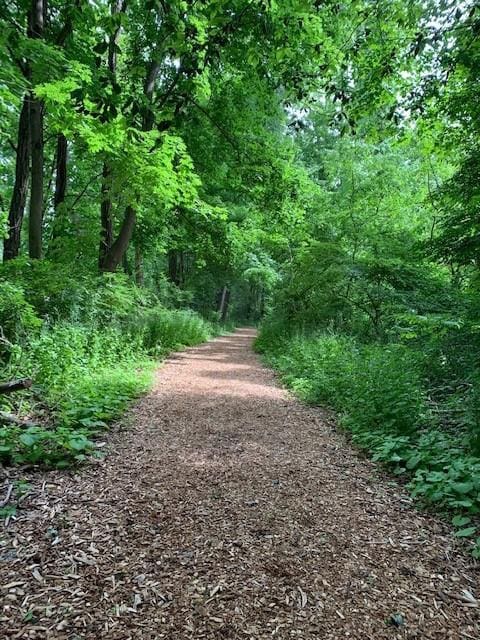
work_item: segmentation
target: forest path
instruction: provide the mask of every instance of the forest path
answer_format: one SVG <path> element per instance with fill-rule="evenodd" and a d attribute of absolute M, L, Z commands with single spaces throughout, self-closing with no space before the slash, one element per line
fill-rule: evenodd
<path fill-rule="evenodd" d="M 388 482 L 370 461 L 362 458 L 330 424 L 326 413 L 301 405 L 276 383 L 273 373 L 263 367 L 250 347 L 255 332 L 247 328 L 171 357 L 158 372 L 155 389 L 131 410 L 128 429 L 116 429 L 108 438 L 108 457 L 76 472 L 55 472 L 31 475 L 32 490 L 15 520 L 5 530 L 0 548 L 1 638 L 86 640 L 231 639 L 301 638 L 318 639 L 480 639 L 479 607 L 468 603 L 469 594 L 480 597 L 479 574 L 472 561 L 457 550 L 448 528 L 432 517 L 416 512 L 402 490 Z"/>

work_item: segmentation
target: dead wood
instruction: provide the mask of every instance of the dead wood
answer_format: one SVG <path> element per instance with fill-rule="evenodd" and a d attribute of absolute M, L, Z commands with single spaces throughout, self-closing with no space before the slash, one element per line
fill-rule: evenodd
<path fill-rule="evenodd" d="M 28 378 L 24 378 L 26 379 L 21 379 L 9 381 L 8 382 L 0 383 L 0 394 L 6 394 L 11 393 L 15 391 L 24 389 L 29 388 L 32 386 L 33 381 Z"/>
<path fill-rule="evenodd" d="M 39 425 L 35 423 L 28 420 L 22 419 L 8 412 L 0 411 L 0 422 L 5 422 L 9 424 L 13 424 L 20 427 L 25 428 L 38 427 Z"/>

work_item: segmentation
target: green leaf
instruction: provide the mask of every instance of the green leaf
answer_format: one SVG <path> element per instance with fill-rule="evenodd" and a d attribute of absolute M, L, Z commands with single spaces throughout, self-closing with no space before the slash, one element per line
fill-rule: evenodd
<path fill-rule="evenodd" d="M 407 460 L 406 464 L 406 468 L 410 470 L 415 468 L 421 460 L 421 456 L 419 455 L 415 455 L 413 456 Z"/>
<path fill-rule="evenodd" d="M 469 482 L 464 482 L 466 483 L 453 483 L 452 486 L 453 490 L 461 494 L 466 494 L 473 490 L 475 488 L 474 487 L 473 483 Z"/>
<path fill-rule="evenodd" d="M 30 432 L 25 432 L 20 435 L 19 439 L 21 443 L 28 447 L 32 446 L 36 443 L 38 438 L 37 438 L 36 434 L 28 433 Z"/>
<path fill-rule="evenodd" d="M 478 527 L 469 527 L 460 530 L 455 533 L 456 538 L 457 537 L 469 537 L 473 535 L 476 531 Z"/>
<path fill-rule="evenodd" d="M 70 438 L 68 442 L 68 445 L 73 449 L 77 451 L 83 450 L 88 444 L 88 440 L 85 438 Z"/>
<path fill-rule="evenodd" d="M 466 516 L 456 515 L 458 516 L 453 517 L 452 522 L 453 525 L 457 527 L 462 527 L 471 522 L 471 518 L 470 518 Z"/>

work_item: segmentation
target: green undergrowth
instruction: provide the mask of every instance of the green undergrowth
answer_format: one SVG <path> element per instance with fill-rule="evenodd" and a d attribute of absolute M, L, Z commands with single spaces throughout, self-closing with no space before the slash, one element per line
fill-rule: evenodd
<path fill-rule="evenodd" d="M 112 421 L 120 417 L 129 403 L 149 388 L 156 362 L 172 351 L 203 342 L 220 331 L 220 327 L 187 310 L 166 308 L 158 301 L 132 285 L 121 275 L 86 281 L 70 281 L 42 264 L 40 273 L 25 269 L 25 278 L 17 274 L 16 283 L 0 282 L 0 322 L 2 329 L 0 348 L 2 379 L 31 378 L 34 384 L 30 389 L 1 397 L 1 409 L 35 425 L 30 427 L 18 426 L 0 420 L 0 462 L 7 464 L 39 464 L 54 467 L 64 467 L 83 461 L 87 455 L 96 454 L 95 438 L 105 430 Z"/>
<path fill-rule="evenodd" d="M 353 442 L 370 453 L 375 461 L 382 463 L 395 474 L 404 478 L 412 495 L 425 507 L 432 507 L 450 516 L 458 537 L 473 539 L 473 555 L 480 557 L 480 528 L 477 523 L 480 510 L 480 456 L 478 450 L 478 430 L 468 428 L 451 430 L 443 428 L 433 407 L 426 383 L 426 373 L 430 365 L 428 357 L 403 344 L 362 344 L 351 337 L 328 334 L 310 335 L 289 335 L 266 325 L 257 340 L 256 347 L 274 369 L 278 371 L 284 383 L 306 402 L 316 405 L 326 405 L 338 411 L 340 425 L 351 433 Z"/>

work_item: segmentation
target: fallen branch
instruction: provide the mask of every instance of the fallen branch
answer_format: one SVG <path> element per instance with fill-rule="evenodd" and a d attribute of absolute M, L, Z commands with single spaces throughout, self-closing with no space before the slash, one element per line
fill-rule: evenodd
<path fill-rule="evenodd" d="M 6 412 L 0 411 L 0 422 L 6 422 L 24 428 L 38 427 L 39 425 L 30 421 L 21 419 L 14 415 Z"/>
<path fill-rule="evenodd" d="M 7 488 L 6 497 L 1 501 L 0 502 L 0 508 L 1 508 L 5 507 L 8 503 L 10 499 L 13 489 L 13 484 L 9 484 Z"/>
<path fill-rule="evenodd" d="M 0 394 L 6 394 L 22 389 L 28 388 L 32 386 L 32 380 L 25 378 L 26 379 L 21 379 L 9 381 L 10 382 L 0 383 Z"/>

